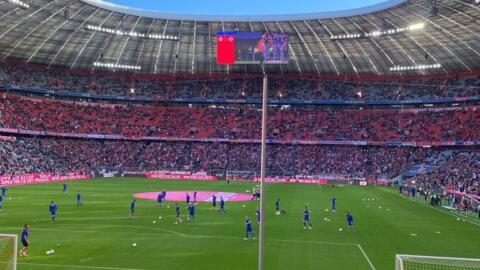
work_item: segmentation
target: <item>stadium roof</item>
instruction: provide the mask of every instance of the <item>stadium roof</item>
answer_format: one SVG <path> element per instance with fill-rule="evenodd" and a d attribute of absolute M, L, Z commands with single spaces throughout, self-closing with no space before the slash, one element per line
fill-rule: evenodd
<path fill-rule="evenodd" d="M 138 66 L 141 73 L 250 73 L 263 72 L 260 65 L 216 65 L 216 33 L 222 31 L 288 32 L 290 43 L 290 64 L 265 66 L 265 71 L 271 73 L 296 73 L 309 74 L 314 73 L 359 74 L 428 74 L 480 70 L 480 6 L 473 0 L 452 0 L 438 1 L 438 15 L 429 17 L 430 0 L 389 1 L 380 9 L 358 11 L 348 14 L 309 14 L 274 17 L 253 18 L 243 17 L 227 19 L 169 14 L 150 13 L 103 5 L 99 2 L 75 0 L 5 0 L 0 3 L 0 59 L 19 59 L 24 62 L 95 70 L 104 67 L 94 66 L 95 62 L 121 65 L 125 68 Z M 397 31 L 423 23 L 425 28 L 415 31 Z M 154 35 L 158 38 L 142 38 L 140 34 Z M 427 69 L 435 64 L 441 64 L 439 69 Z M 416 71 L 405 71 L 409 67 L 416 67 Z M 378 36 L 378 32 L 383 30 L 387 34 Z M 100 30 L 86 29 L 93 26 Z M 366 38 L 367 33 L 374 33 Z M 118 67 L 109 70 L 122 69 Z"/>

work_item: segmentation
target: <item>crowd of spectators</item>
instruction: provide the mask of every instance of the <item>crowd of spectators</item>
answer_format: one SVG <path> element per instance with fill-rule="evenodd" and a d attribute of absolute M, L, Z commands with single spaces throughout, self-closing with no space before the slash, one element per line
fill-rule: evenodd
<path fill-rule="evenodd" d="M 463 192 L 480 196 L 480 151 L 476 150 L 472 151 L 457 151 L 438 152 L 429 157 L 428 165 L 436 167 L 431 173 L 417 175 L 412 179 L 417 187 L 424 191 L 434 192 L 438 190 L 448 189 Z"/>
<path fill-rule="evenodd" d="M 260 144 L 211 143 L 195 142 L 164 142 L 79 140 L 48 138 L 19 138 L 14 141 L 0 141 L 0 175 L 16 175 L 26 173 L 62 173 L 77 171 L 86 173 L 106 171 L 133 171 L 178 170 L 205 171 L 211 174 L 223 174 L 228 171 L 253 171 L 258 173 L 260 169 Z M 351 146 L 324 146 L 290 145 L 270 144 L 267 149 L 267 170 L 271 176 L 315 175 L 324 174 L 371 178 L 392 177 L 404 171 L 409 165 L 423 161 L 429 154 L 431 150 L 419 148 L 359 147 Z"/>
<path fill-rule="evenodd" d="M 0 97 L 0 127 L 29 130 L 68 133 L 121 135 L 128 136 L 149 136 L 203 139 L 207 138 L 260 139 L 261 112 L 257 107 L 247 106 L 222 107 L 208 106 L 156 107 L 137 105 L 118 105 L 68 101 L 4 95 Z M 309 108 L 292 106 L 288 108 L 274 107 L 269 108 L 268 138 L 289 141 L 295 140 L 378 141 L 405 141 L 428 142 L 457 141 L 477 141 L 480 137 L 480 111 L 478 107 L 398 110 L 394 109 L 344 109 L 319 107 Z"/>
<path fill-rule="evenodd" d="M 138 78 L 134 75 L 128 76 L 109 74 L 83 73 L 74 73 L 56 69 L 46 69 L 40 66 L 13 65 L 5 63 L 0 63 L 0 82 L 26 87 L 42 88 L 50 90 L 107 95 L 128 96 L 132 94 L 130 89 L 134 89 L 134 95 L 169 100 L 179 98 L 194 98 L 198 99 L 213 98 L 242 99 L 259 99 L 261 95 L 262 82 L 261 78 L 190 80 L 165 80 Z M 449 79 L 420 79 L 380 81 L 326 80 L 290 78 L 284 76 L 283 78 L 274 77 L 269 80 L 269 95 L 271 99 L 288 100 L 401 100 L 407 99 L 461 97 L 480 96 L 480 78 L 475 76 Z"/>

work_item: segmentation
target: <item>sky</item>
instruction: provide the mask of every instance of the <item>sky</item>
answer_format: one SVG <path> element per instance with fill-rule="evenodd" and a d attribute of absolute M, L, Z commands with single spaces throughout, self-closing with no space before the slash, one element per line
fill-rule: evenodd
<path fill-rule="evenodd" d="M 105 1 L 125 6 L 167 13 L 194 14 L 213 15 L 260 15 L 283 14 L 291 14 L 338 11 L 365 7 L 389 1 L 385 0 L 267 0 L 240 0 L 236 1 L 232 0 L 103 0 Z"/>

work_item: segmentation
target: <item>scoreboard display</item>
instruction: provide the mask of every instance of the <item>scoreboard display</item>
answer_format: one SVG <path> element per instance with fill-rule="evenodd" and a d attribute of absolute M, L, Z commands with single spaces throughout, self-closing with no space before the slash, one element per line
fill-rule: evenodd
<path fill-rule="evenodd" d="M 219 32 L 216 37 L 217 51 L 217 64 L 288 64 L 288 34 L 281 32 L 274 33 L 268 32 Z"/>

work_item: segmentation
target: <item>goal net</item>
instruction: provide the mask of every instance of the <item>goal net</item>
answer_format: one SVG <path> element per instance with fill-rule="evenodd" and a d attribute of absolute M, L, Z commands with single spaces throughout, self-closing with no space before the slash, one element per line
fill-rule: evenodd
<path fill-rule="evenodd" d="M 459 258 L 443 257 L 426 256 L 406 255 L 396 255 L 396 270 L 467 270 L 480 269 L 480 259 Z"/>
<path fill-rule="evenodd" d="M 0 270 L 16 270 L 17 250 L 17 235 L 12 235 L 0 234 Z"/>

